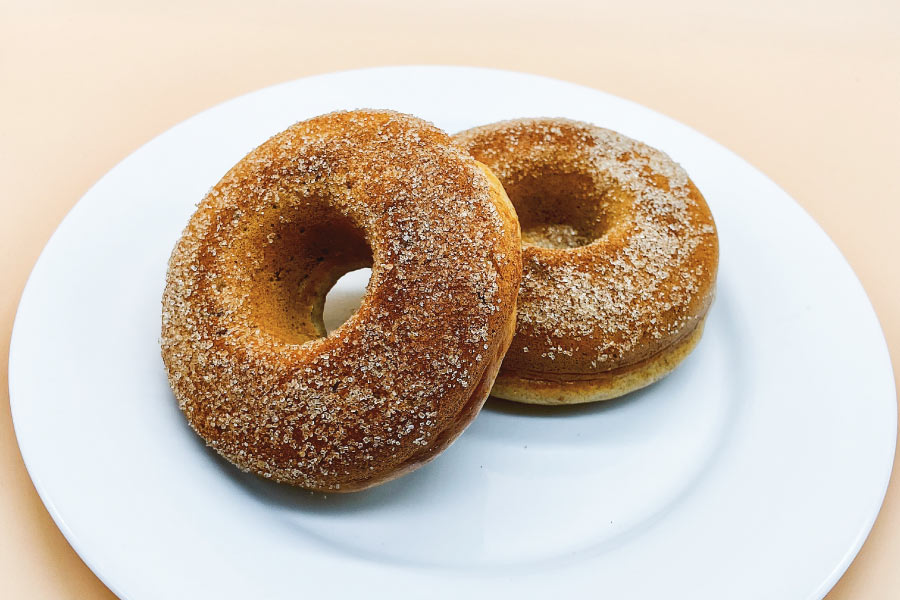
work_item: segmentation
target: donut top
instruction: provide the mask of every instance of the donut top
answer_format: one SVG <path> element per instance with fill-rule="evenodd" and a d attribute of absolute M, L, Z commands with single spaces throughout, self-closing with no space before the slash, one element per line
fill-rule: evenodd
<path fill-rule="evenodd" d="M 171 256 L 163 305 L 162 347 L 175 395 L 195 430 L 232 461 L 268 476 L 321 488 L 336 480 L 363 480 L 375 469 L 390 470 L 430 444 L 453 421 L 498 350 L 496 334 L 510 319 L 521 266 L 516 223 L 510 209 L 497 204 L 485 172 L 439 129 L 415 117 L 387 111 L 336 112 L 299 123 L 268 140 L 236 165 L 203 199 Z M 361 308 L 339 328 L 327 335 L 310 320 L 310 307 L 328 291 L 306 282 L 336 279 L 343 272 L 369 263 L 373 270 Z"/>
<path fill-rule="evenodd" d="M 581 122 L 562 119 L 523 119 L 474 128 L 456 135 L 455 140 L 493 170 L 504 185 L 523 223 L 523 277 L 520 288 L 516 336 L 504 362 L 504 369 L 575 374 L 597 373 L 621 368 L 649 357 L 690 332 L 705 312 L 713 296 L 718 257 L 718 244 L 714 221 L 703 198 L 683 169 L 662 152 L 612 131 Z"/>

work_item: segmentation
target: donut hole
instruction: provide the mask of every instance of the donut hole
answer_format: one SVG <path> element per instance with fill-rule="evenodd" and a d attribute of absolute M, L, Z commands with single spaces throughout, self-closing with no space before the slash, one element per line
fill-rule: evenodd
<path fill-rule="evenodd" d="M 510 178 L 504 183 L 504 187 L 517 212 L 521 227 L 523 244 L 548 248 L 575 248 L 588 245 L 600 238 L 608 230 L 609 221 L 607 191 L 603 186 L 599 186 L 594 178 L 587 174 L 544 171 L 536 174 L 530 173 L 517 178 Z"/>
<path fill-rule="evenodd" d="M 325 336 L 336 326 L 328 328 L 323 319 L 327 294 L 344 275 L 372 265 L 372 253 L 363 232 L 341 214 L 321 215 L 309 210 L 307 206 L 295 209 L 279 211 L 260 224 L 259 235 L 253 236 L 247 245 L 255 260 L 251 261 L 254 266 L 249 283 L 249 301 L 252 318 L 260 329 L 288 344 L 300 344 Z M 349 313 L 346 309 L 352 298 L 339 303 L 347 319 L 359 305 L 359 300 Z M 331 323 L 338 319 L 341 315 L 330 315 Z"/>
<path fill-rule="evenodd" d="M 371 268 L 363 268 L 350 271 L 339 278 L 326 294 L 323 309 L 323 322 L 325 329 L 329 334 L 349 319 L 357 311 L 360 306 L 371 276 Z"/>

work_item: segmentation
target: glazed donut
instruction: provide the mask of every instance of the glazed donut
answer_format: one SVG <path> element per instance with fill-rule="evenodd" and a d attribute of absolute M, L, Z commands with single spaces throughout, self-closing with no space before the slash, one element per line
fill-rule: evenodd
<path fill-rule="evenodd" d="M 705 200 L 683 169 L 664 153 L 615 132 L 586 123 L 560 119 L 521 119 L 477 127 L 457 134 L 454 140 L 498 175 L 519 215 L 523 242 L 523 276 L 519 292 L 516 334 L 491 393 L 501 398 L 536 404 L 569 404 L 611 399 L 650 384 L 674 369 L 699 341 L 707 311 L 713 299 L 718 261 L 718 240 L 714 222 Z"/>
<path fill-rule="evenodd" d="M 176 400 L 193 429 L 217 452 L 242 469 L 276 481 L 322 491 L 355 491 L 381 483 L 417 468 L 446 448 L 475 417 L 487 396 L 514 331 L 516 295 L 521 274 L 520 233 L 513 208 L 498 181 L 435 126 L 414 117 L 387 111 L 337 112 L 300 122 L 262 144 L 235 165 L 201 202 L 171 254 L 162 304 L 162 355 Z M 322 318 L 325 294 L 342 274 L 369 264 L 373 271 L 360 307 L 341 327 L 326 333 Z"/>

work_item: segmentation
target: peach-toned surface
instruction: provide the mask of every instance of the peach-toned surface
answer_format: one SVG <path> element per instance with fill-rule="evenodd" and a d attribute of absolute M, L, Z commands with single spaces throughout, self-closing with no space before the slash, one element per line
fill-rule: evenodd
<path fill-rule="evenodd" d="M 18 297 L 34 261 L 60 219 L 94 181 L 142 143 L 183 119 L 225 99 L 272 83 L 335 70 L 386 64 L 433 63 L 467 64 L 522 70 L 569 80 L 630 98 L 684 122 L 728 146 L 768 174 L 804 206 L 840 246 L 866 287 L 887 335 L 896 366 L 900 355 L 900 276 L 898 272 L 900 205 L 900 115 L 900 3 L 872 0 L 785 3 L 775 0 L 739 4 L 692 0 L 605 4 L 570 0 L 474 2 L 230 2 L 194 1 L 142 3 L 83 1 L 77 9 L 64 2 L 8 0 L 0 5 L 0 269 L 4 284 L 0 307 L 1 388 L 5 396 L 8 341 Z M 97 600 L 113 597 L 72 551 L 39 501 L 20 459 L 5 397 L 0 402 L 0 597 Z M 828 597 L 832 600 L 897 598 L 900 591 L 900 483 L 895 476 L 876 526 L 856 561 Z"/>

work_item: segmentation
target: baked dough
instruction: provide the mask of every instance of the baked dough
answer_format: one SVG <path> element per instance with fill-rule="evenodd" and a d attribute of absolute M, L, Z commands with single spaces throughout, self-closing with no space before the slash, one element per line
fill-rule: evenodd
<path fill-rule="evenodd" d="M 519 311 L 515 337 L 494 386 L 493 395 L 514 401 L 542 404 L 568 404 L 610 399 L 650 384 L 674 369 L 700 339 L 703 323 L 714 295 L 718 256 L 718 242 L 714 221 L 704 198 L 684 170 L 661 151 L 607 129 L 578 121 L 547 118 L 512 120 L 479 127 L 455 135 L 457 142 L 499 177 L 518 213 L 523 237 L 523 274 L 518 301 Z"/>
<path fill-rule="evenodd" d="M 350 491 L 367 488 L 413 470 L 443 451 L 475 417 L 486 398 L 513 333 L 517 290 L 521 274 L 520 234 L 513 208 L 498 181 L 436 127 L 415 117 L 387 111 L 336 112 L 298 123 L 264 143 L 236 164 L 201 202 L 171 255 L 163 300 L 161 347 L 171 386 L 188 422 L 213 449 L 240 468 L 266 478 L 315 490 Z M 343 273 L 368 265 L 373 272 L 360 308 L 340 327 L 327 334 L 321 319 L 325 294 Z"/>

